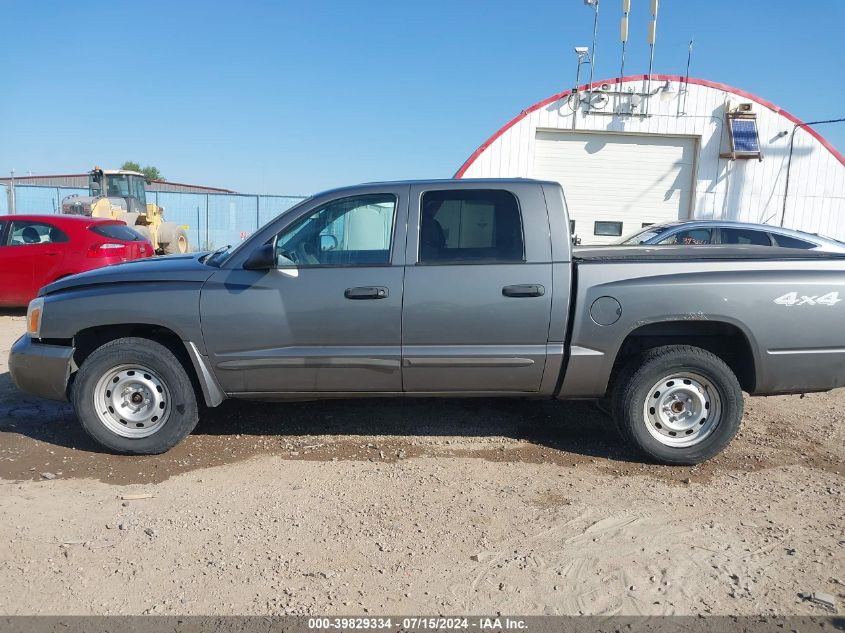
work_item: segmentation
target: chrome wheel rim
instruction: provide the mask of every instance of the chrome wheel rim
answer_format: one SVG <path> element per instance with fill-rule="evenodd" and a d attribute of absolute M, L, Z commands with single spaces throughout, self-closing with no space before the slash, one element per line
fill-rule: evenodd
<path fill-rule="evenodd" d="M 156 372 L 145 366 L 128 364 L 114 367 L 103 375 L 97 383 L 94 392 L 94 407 L 100 421 L 111 431 L 123 437 L 139 439 L 150 436 L 160 430 L 169 417 L 171 399 L 169 389 Z"/>
<path fill-rule="evenodd" d="M 681 448 L 697 445 L 712 434 L 719 424 L 722 413 L 722 398 L 714 383 L 703 375 L 691 372 L 672 374 L 656 382 L 649 391 L 644 406 L 644 416 L 647 430 L 657 441 L 667 446 Z"/>

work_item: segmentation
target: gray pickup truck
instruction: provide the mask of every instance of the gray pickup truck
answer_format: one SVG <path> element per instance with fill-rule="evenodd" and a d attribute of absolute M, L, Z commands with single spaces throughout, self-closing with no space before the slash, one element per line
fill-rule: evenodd
<path fill-rule="evenodd" d="M 197 424 L 201 402 L 213 408 L 227 398 L 278 400 L 398 396 L 508 397 L 606 400 L 621 435 L 655 461 L 672 464 L 696 464 L 720 452 L 740 429 L 744 391 L 753 394 L 778 394 L 828 390 L 845 384 L 845 334 L 841 294 L 845 289 L 845 258 L 802 250 L 720 246 L 638 247 L 572 249 L 565 197 L 558 183 L 514 179 L 376 183 L 334 190 L 309 198 L 269 223 L 232 250 L 136 261 L 66 278 L 45 287 L 28 308 L 28 333 L 16 342 L 10 354 L 9 369 L 19 389 L 48 398 L 70 399 L 85 430 L 103 446 L 123 454 L 163 453 L 186 437 Z"/>

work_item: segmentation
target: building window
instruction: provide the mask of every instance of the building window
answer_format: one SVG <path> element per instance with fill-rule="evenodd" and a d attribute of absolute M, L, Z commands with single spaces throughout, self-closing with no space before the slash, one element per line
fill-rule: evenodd
<path fill-rule="evenodd" d="M 423 193 L 421 204 L 419 263 L 475 263 L 524 260 L 524 251 L 521 219 L 517 200 L 513 193 L 502 190 L 442 190 Z"/>
<path fill-rule="evenodd" d="M 599 236 L 621 236 L 622 234 L 623 222 L 607 221 L 595 221 L 594 226 L 594 235 Z"/>

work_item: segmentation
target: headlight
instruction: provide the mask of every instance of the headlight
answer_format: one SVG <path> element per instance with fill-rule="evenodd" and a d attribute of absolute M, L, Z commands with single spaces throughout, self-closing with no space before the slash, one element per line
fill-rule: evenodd
<path fill-rule="evenodd" d="M 30 301 L 27 311 L 27 316 L 26 320 L 27 324 L 27 333 L 33 338 L 40 338 L 40 329 L 44 303 L 44 298 L 37 298 Z"/>

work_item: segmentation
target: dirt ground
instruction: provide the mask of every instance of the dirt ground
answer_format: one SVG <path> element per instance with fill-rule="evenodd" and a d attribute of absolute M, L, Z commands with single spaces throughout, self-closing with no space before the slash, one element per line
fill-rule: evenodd
<path fill-rule="evenodd" d="M 617 438 L 608 419 L 591 404 L 492 400 L 383 400 L 261 405 L 229 402 L 207 414 L 191 437 L 166 455 L 140 458 L 102 454 L 81 430 L 68 404 L 47 402 L 17 392 L 6 369 L 8 349 L 25 328 L 22 313 L 0 314 L 0 613 L 5 614 L 566 614 L 841 614 L 845 608 L 845 392 L 748 400 L 742 433 L 722 456 L 698 468 L 670 468 L 645 464 Z M 833 610 L 798 596 L 823 591 L 836 599 Z"/>

